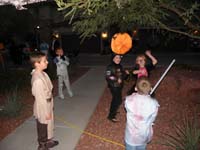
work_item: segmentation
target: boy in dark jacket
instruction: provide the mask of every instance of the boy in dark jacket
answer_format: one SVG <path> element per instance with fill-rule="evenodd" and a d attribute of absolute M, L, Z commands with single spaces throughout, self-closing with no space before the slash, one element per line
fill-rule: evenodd
<path fill-rule="evenodd" d="M 112 95 L 112 102 L 111 102 L 109 114 L 107 118 L 111 121 L 114 122 L 118 122 L 118 120 L 116 118 L 117 111 L 122 102 L 122 95 L 123 81 L 128 73 L 128 71 L 124 72 L 123 68 L 120 63 L 121 63 L 121 60 L 122 56 L 117 54 L 113 54 L 112 56 L 112 60 L 111 64 L 108 65 L 106 71 L 106 80 L 108 84 L 108 86 Z"/>

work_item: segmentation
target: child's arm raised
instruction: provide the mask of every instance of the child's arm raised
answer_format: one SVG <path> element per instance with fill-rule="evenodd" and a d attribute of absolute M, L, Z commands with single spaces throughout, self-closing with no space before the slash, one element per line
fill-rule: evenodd
<path fill-rule="evenodd" d="M 153 65 L 155 66 L 157 63 L 158 62 L 156 58 L 152 55 L 150 50 L 146 50 L 148 51 L 145 51 L 145 53 L 151 60 Z"/>

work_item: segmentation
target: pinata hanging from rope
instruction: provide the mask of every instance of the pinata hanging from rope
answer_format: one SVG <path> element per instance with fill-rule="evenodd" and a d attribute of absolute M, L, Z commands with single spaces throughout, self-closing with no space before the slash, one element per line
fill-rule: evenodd
<path fill-rule="evenodd" d="M 132 40 L 129 34 L 127 33 L 117 33 L 112 37 L 111 44 L 111 48 L 114 53 L 122 55 L 126 53 L 131 49 L 132 45 Z"/>

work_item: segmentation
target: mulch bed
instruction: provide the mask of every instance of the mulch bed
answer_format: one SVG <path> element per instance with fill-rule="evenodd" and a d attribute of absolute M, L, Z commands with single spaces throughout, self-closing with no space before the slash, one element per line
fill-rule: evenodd
<path fill-rule="evenodd" d="M 14 118 L 2 117 L 0 117 L 0 141 L 4 138 L 21 124 L 28 118 L 31 116 L 32 116 L 33 107 L 33 103 L 34 101 L 33 97 L 31 93 L 31 87 L 29 86 L 24 90 L 23 95 L 23 100 L 22 98 L 23 108 L 19 116 Z M 78 79 L 80 77 L 86 73 L 89 69 L 90 68 L 75 66 L 72 68 L 70 68 L 69 72 L 70 82 L 72 83 Z M 57 93 L 57 80 L 53 80 L 55 81 L 52 81 L 54 88 L 54 92 L 53 90 L 54 97 Z M 0 103 L 2 104 L 5 100 L 5 96 L 1 96 L 0 94 Z"/>
<path fill-rule="evenodd" d="M 157 144 L 163 140 L 160 136 L 161 132 L 173 133 L 173 122 L 181 123 L 182 114 L 192 115 L 192 113 L 196 110 L 199 117 L 200 115 L 200 110 L 198 109 L 200 106 L 200 68 L 191 68 L 177 67 L 173 67 L 169 72 L 165 78 L 161 83 L 157 89 L 155 93 L 155 98 L 159 101 L 160 106 L 157 118 L 155 122 L 154 129 L 154 134 L 152 142 L 148 145 L 147 150 L 167 150 L 168 148 L 159 144 Z M 98 104 L 85 130 L 85 131 L 94 134 L 100 137 L 94 137 L 93 135 L 83 134 L 82 135 L 77 146 L 76 145 L 76 150 L 120 150 L 124 149 L 124 134 L 126 119 L 126 114 L 124 108 L 124 102 L 121 106 L 119 110 L 120 112 L 117 117 L 121 120 L 117 123 L 113 123 L 107 120 L 106 118 L 108 114 L 111 101 L 111 96 L 110 92 L 107 87 L 100 99 Z M 162 67 L 153 71 L 150 79 L 154 86 L 164 71 L 166 69 Z M 123 92 L 123 97 L 125 97 L 128 90 L 135 81 L 130 82 L 125 84 Z"/>

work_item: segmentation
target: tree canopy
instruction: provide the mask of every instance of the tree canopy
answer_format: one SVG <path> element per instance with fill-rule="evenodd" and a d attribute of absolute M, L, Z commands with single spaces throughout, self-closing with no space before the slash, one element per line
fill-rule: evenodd
<path fill-rule="evenodd" d="M 88 37 L 94 35 L 99 32 L 108 30 L 112 27 L 117 27 L 121 31 L 131 31 L 135 28 L 152 28 L 158 31 L 167 31 L 187 36 L 191 38 L 195 38 L 200 39 L 200 2 L 197 0 L 139 0 L 55 0 L 58 7 L 58 10 L 63 12 L 65 18 L 73 26 L 73 30 L 79 33 L 82 38 Z"/>

